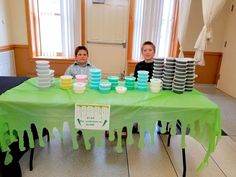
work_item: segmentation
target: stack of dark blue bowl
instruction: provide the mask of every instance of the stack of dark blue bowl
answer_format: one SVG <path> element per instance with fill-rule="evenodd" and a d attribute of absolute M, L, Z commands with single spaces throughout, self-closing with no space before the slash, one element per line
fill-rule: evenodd
<path fill-rule="evenodd" d="M 162 79 L 163 83 L 163 89 L 166 90 L 172 90 L 172 85 L 174 77 L 175 69 L 175 62 L 176 62 L 175 58 L 166 58 L 166 62 L 165 62 L 163 75 Z"/>
<path fill-rule="evenodd" d="M 194 83 L 195 75 L 195 63 L 193 58 L 186 58 L 187 62 L 187 76 L 185 84 L 185 91 L 192 91 Z"/>
<path fill-rule="evenodd" d="M 173 85 L 173 89 L 172 89 L 175 93 L 179 93 L 180 94 L 184 92 L 185 90 L 185 84 L 187 76 L 187 60 L 184 58 L 177 58 L 176 61 L 175 69 L 175 73 Z"/>
<path fill-rule="evenodd" d="M 154 61 L 153 78 L 155 78 L 162 79 L 164 67 L 164 57 L 159 57 L 161 58 L 155 58 Z"/>

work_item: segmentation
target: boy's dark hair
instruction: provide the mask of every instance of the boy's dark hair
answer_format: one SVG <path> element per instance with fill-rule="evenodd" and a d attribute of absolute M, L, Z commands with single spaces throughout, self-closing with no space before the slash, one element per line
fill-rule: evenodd
<path fill-rule="evenodd" d="M 84 46 L 77 46 L 75 50 L 75 56 L 77 56 L 77 54 L 80 50 L 84 50 L 88 53 L 86 54 L 89 55 L 88 49 Z"/>
<path fill-rule="evenodd" d="M 154 44 L 150 41 L 147 41 L 143 43 L 141 49 L 141 53 L 143 51 L 143 47 L 146 45 L 151 45 L 153 47 L 154 53 L 156 50 L 156 48 Z"/>

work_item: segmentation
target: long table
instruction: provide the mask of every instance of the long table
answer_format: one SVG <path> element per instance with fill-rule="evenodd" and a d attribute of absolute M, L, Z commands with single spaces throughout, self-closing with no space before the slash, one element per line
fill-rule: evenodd
<path fill-rule="evenodd" d="M 24 142 L 23 135 L 25 130 L 28 134 L 30 147 L 34 148 L 34 142 L 30 124 L 35 124 L 39 135 L 42 135 L 43 128 L 47 128 L 52 135 L 53 128 L 57 128 L 61 136 L 64 122 L 68 122 L 71 132 L 72 142 L 74 150 L 78 148 L 77 137 L 77 130 L 74 125 L 74 121 L 75 103 L 84 104 L 105 104 L 111 106 L 109 135 L 109 140 L 114 140 L 114 130 L 118 134 L 116 151 L 122 151 L 122 140 L 121 136 L 123 127 L 127 127 L 128 136 L 126 140 L 128 144 L 133 144 L 132 131 L 132 127 L 136 121 L 139 125 L 139 130 L 140 134 L 139 147 L 141 148 L 145 147 L 144 140 L 146 131 L 150 132 L 152 145 L 154 142 L 154 134 L 156 130 L 156 122 L 162 121 L 162 134 L 167 130 L 165 129 L 167 122 L 171 127 L 171 134 L 176 135 L 176 124 L 178 120 L 181 124 L 181 147 L 185 149 L 185 140 L 186 130 L 190 130 L 189 135 L 205 146 L 207 151 L 204 158 L 198 168 L 200 170 L 207 166 L 209 157 L 214 150 L 221 136 L 221 120 L 219 107 L 195 89 L 191 92 L 185 92 L 182 94 L 177 94 L 171 91 L 162 91 L 158 93 L 152 93 L 148 91 L 131 90 L 124 94 L 118 94 L 113 90 L 107 94 L 102 94 L 97 90 L 87 89 L 85 93 L 81 94 L 74 93 L 73 90 L 64 90 L 60 88 L 59 80 L 56 78 L 54 86 L 46 89 L 38 88 L 35 77 L 26 81 L 22 84 L 0 95 L 0 145 L 2 152 L 9 152 L 5 161 L 8 164 L 11 160 L 9 145 L 11 142 L 16 141 L 16 131 L 19 141 L 19 146 L 20 150 L 24 151 Z M 102 144 L 103 131 L 95 130 L 83 130 L 83 134 L 86 148 L 90 150 L 91 146 L 89 139 L 94 136 L 97 145 Z M 41 147 L 46 146 L 42 136 L 39 136 L 39 143 Z"/>

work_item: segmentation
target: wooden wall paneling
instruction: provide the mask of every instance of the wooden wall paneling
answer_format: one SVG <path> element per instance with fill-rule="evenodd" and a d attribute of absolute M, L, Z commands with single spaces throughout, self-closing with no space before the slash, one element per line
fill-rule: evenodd
<path fill-rule="evenodd" d="M 0 52 L 2 52 L 12 50 L 14 49 L 14 46 L 12 45 L 6 45 L 4 46 L 0 46 Z"/>
<path fill-rule="evenodd" d="M 50 68 L 55 70 L 55 76 L 57 77 L 63 75 L 67 67 L 74 62 L 74 59 L 66 59 L 68 58 L 63 59 L 59 59 L 41 58 L 31 58 L 30 55 L 30 49 L 28 45 L 22 46 L 24 45 L 15 45 L 14 48 L 15 58 L 16 72 L 17 76 L 24 76 L 35 77 L 36 75 L 36 70 L 35 60 L 49 60 L 50 62 Z"/>
<path fill-rule="evenodd" d="M 25 47 L 21 46 L 22 47 L 15 46 L 14 49 L 15 58 L 16 74 L 18 76 L 27 76 L 27 73 L 31 71 L 29 70 L 33 67 L 29 65 L 29 58 L 30 60 L 29 51 L 29 47 L 27 44 Z"/>
<path fill-rule="evenodd" d="M 222 53 L 220 52 L 205 52 L 204 56 L 205 62 L 205 66 L 201 66 L 197 65 L 196 68 L 196 73 L 198 76 L 196 79 L 196 83 L 209 84 L 217 84 L 217 83 L 219 76 L 220 66 L 222 58 Z M 194 56 L 194 51 L 185 51 L 184 53 L 185 57 L 188 57 L 193 58 Z"/>
<path fill-rule="evenodd" d="M 134 71 L 134 70 L 137 63 L 132 62 L 128 62 L 128 68 L 127 75 L 129 75 L 135 72 Z"/>

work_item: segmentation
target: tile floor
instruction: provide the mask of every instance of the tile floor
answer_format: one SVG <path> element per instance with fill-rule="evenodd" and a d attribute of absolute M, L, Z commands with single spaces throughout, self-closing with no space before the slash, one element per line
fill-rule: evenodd
<path fill-rule="evenodd" d="M 81 148 L 77 151 L 72 150 L 69 134 L 65 124 L 65 129 L 64 134 L 66 138 L 64 144 L 61 143 L 60 139 L 55 130 L 55 139 L 53 139 L 47 144 L 45 148 L 41 148 L 37 147 L 35 151 L 34 162 L 34 167 L 33 171 L 29 171 L 29 152 L 26 153 L 20 161 L 23 177 L 147 177 L 182 177 L 182 161 L 181 150 L 179 147 L 179 140 L 180 136 L 171 137 L 171 146 L 167 148 L 167 135 L 156 135 L 154 146 L 149 146 L 149 138 L 148 133 L 145 140 L 147 145 L 145 149 L 140 150 L 137 146 L 139 136 L 134 133 L 134 138 L 135 140 L 133 145 L 127 145 L 124 143 L 123 152 L 119 154 L 114 151 L 115 143 L 104 140 L 105 142 L 103 147 L 93 147 L 92 150 L 88 151 L 83 148 L 83 140 L 82 136 L 78 137 Z M 216 89 L 214 85 L 197 85 L 196 88 L 202 92 L 221 107 L 222 117 L 222 128 L 229 136 L 223 136 L 215 151 L 210 158 L 208 167 L 201 173 L 197 173 L 195 169 L 204 156 L 205 152 L 204 147 L 191 137 L 187 136 L 187 147 L 186 151 L 187 165 L 187 177 L 236 177 L 236 127 L 236 99 L 233 98 Z"/>

